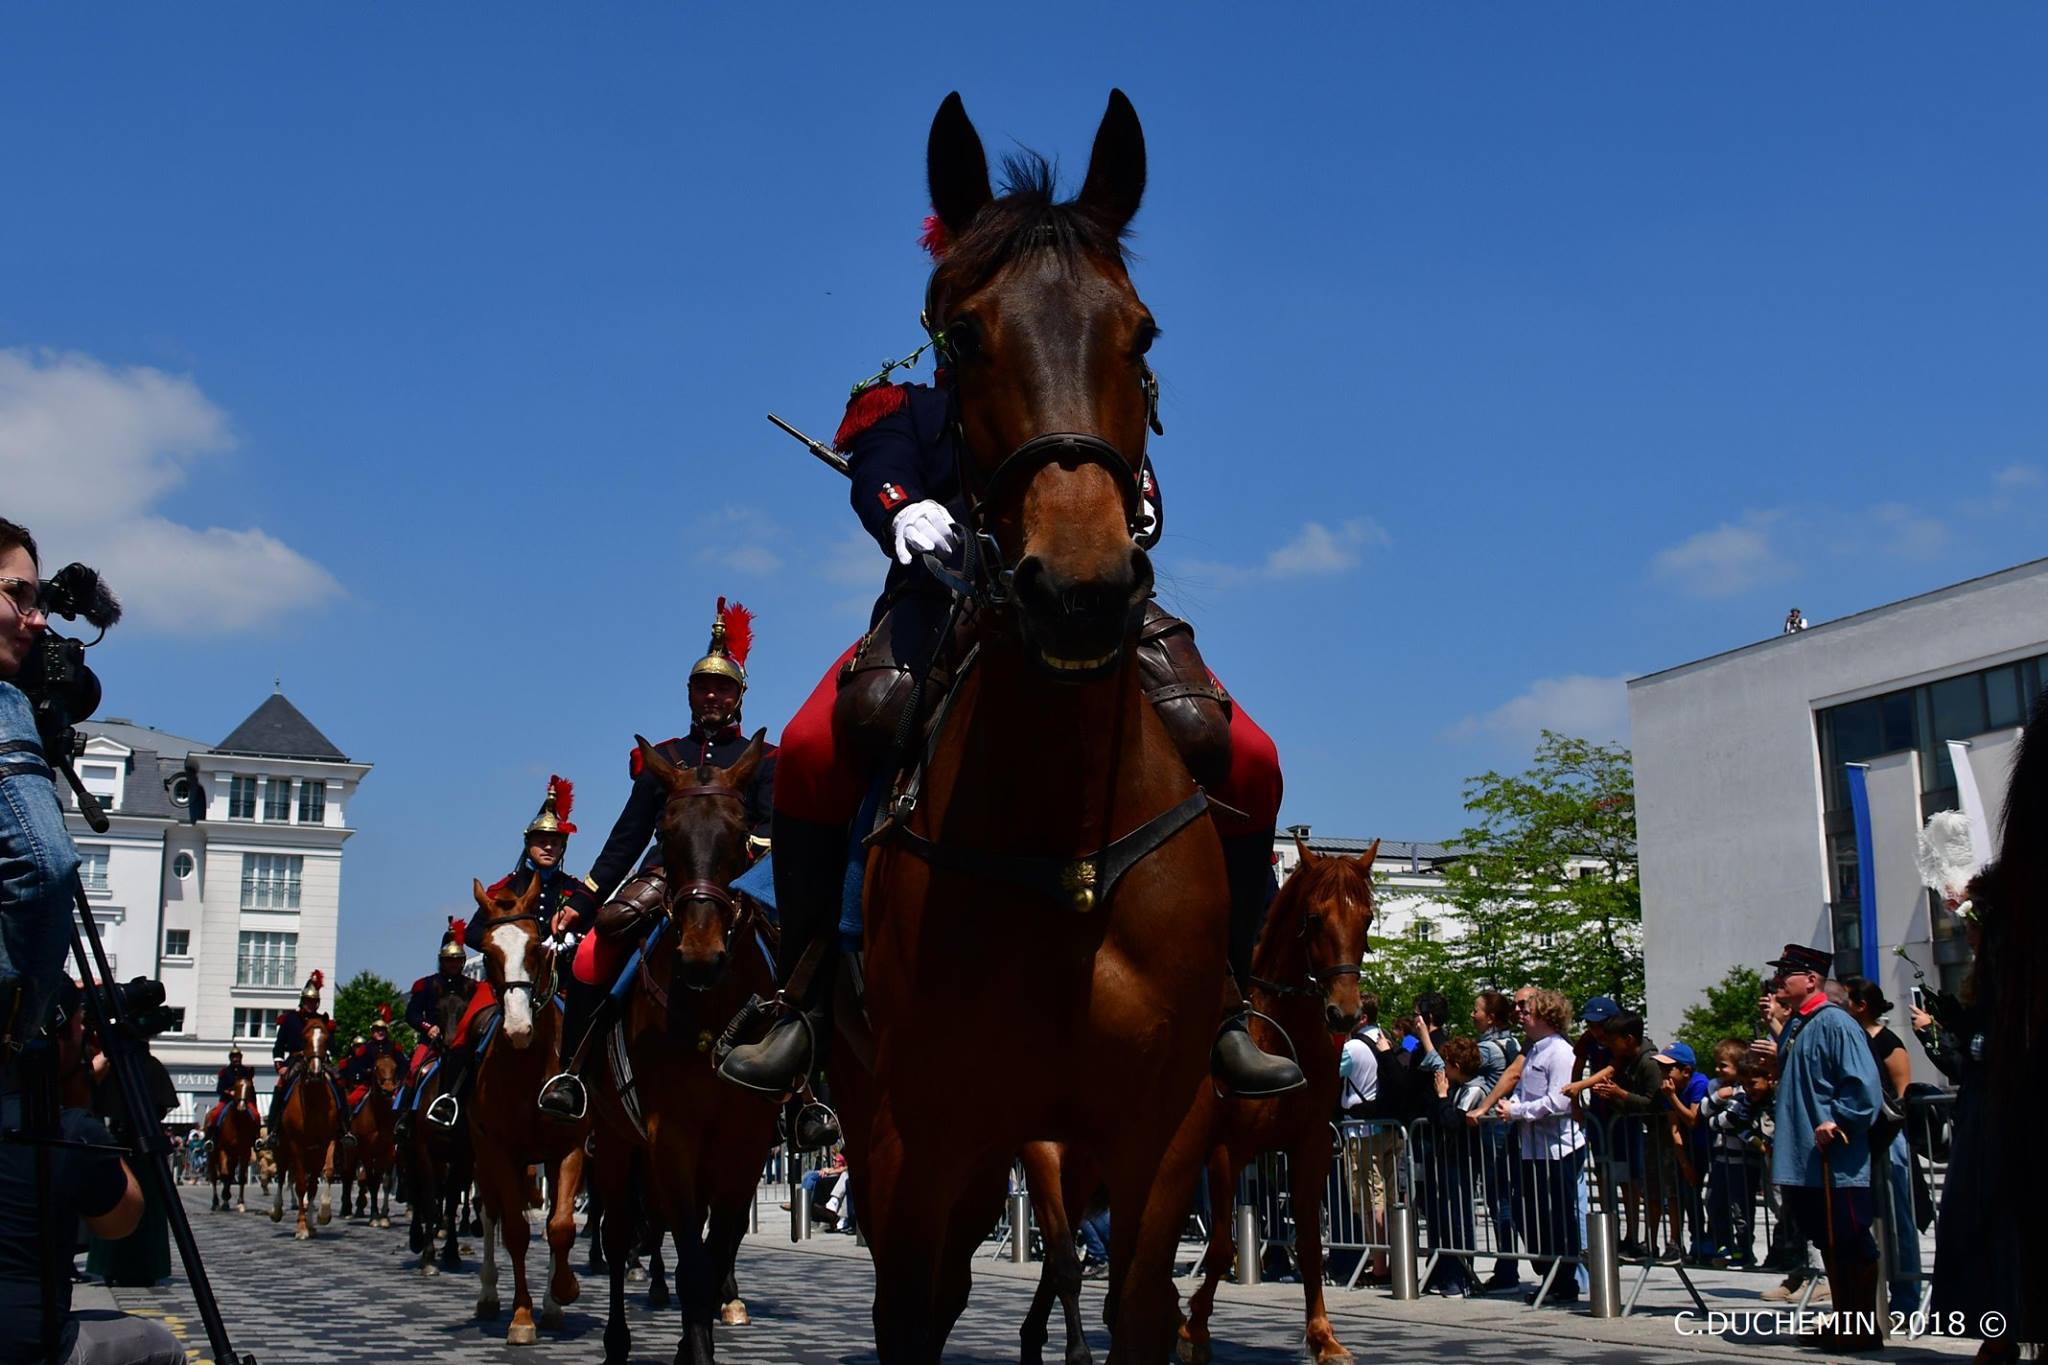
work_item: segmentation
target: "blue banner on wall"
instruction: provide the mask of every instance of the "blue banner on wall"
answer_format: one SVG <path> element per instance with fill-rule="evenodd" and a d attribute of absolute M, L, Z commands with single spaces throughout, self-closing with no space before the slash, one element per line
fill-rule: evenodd
<path fill-rule="evenodd" d="M 1878 980 L 1878 944 L 1875 879 L 1870 813 L 1867 786 L 1867 764 L 1846 764 L 1857 851 L 1861 963 L 1862 976 L 1873 981 Z"/>

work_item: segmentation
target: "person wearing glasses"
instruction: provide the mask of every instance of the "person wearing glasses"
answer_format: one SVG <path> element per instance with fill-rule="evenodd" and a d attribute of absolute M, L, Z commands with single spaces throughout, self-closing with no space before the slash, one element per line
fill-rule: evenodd
<path fill-rule="evenodd" d="M 14 522 L 0 518 L 0 1043 L 25 1039 L 42 1027 L 68 951 L 73 886 L 79 858 L 65 827 L 54 772 L 45 755 L 29 700 L 13 683 L 49 623 L 40 601 L 38 550 L 31 533 Z"/>

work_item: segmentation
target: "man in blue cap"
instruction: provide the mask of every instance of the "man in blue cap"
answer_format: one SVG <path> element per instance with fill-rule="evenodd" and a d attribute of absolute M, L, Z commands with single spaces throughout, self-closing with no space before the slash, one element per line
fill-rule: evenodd
<path fill-rule="evenodd" d="M 1675 1191 L 1684 1215 L 1689 1242 L 1688 1263 L 1704 1264 L 1712 1259 L 1713 1251 L 1707 1233 L 1702 1189 L 1712 1156 L 1712 1133 L 1702 1120 L 1700 1106 L 1712 1087 L 1709 1079 L 1699 1073 L 1695 1050 L 1681 1040 L 1655 1052 L 1654 1060 L 1661 1070 L 1660 1105 L 1671 1113 L 1677 1126 L 1678 1146 L 1689 1169 L 1681 1168 Z M 1673 1228 L 1673 1247 L 1677 1247 L 1677 1228 Z"/>

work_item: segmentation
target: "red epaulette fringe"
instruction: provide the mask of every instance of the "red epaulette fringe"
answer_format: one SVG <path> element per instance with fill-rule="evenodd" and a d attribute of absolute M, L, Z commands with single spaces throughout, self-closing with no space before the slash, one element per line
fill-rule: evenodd
<path fill-rule="evenodd" d="M 843 452 L 851 441 L 880 421 L 903 408 L 908 402 L 908 386 L 892 384 L 877 384 L 862 390 L 851 398 L 833 440 L 834 448 Z"/>

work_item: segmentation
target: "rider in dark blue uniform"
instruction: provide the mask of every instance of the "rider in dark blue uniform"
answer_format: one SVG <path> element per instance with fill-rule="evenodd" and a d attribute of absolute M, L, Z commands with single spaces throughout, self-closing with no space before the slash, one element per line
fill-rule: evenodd
<path fill-rule="evenodd" d="M 253 1097 L 254 1068 L 244 1063 L 242 1051 L 237 1047 L 230 1050 L 228 1063 L 217 1070 L 216 1087 L 217 1104 L 207 1114 L 203 1127 L 209 1135 L 214 1132 L 233 1099 L 236 1088 L 244 1079 L 251 1083 Z M 251 1100 L 251 1112 L 261 1115 Z"/>
<path fill-rule="evenodd" d="M 446 1041 L 453 1038 L 478 984 L 464 973 L 465 952 L 461 940 L 465 927 L 460 920 L 451 920 L 449 930 L 443 934 L 437 957 L 437 972 L 412 983 L 405 1019 L 418 1039 L 407 1072 L 406 1084 L 399 1097 L 396 1140 L 402 1144 L 410 1139 L 415 1092 L 430 1060 L 444 1053 Z"/>
<path fill-rule="evenodd" d="M 274 1150 L 279 1140 L 279 1120 L 285 1099 L 301 1073 L 299 1053 L 304 1044 L 307 1028 L 318 1023 L 332 1040 L 334 1025 L 321 1009 L 321 992 L 325 977 L 316 969 L 303 988 L 298 1010 L 278 1015 L 276 1035 L 273 1042 L 273 1063 L 279 1080 L 273 1092 L 267 1118 L 267 1143 Z M 337 1101 L 345 1114 L 347 1098 L 331 1070 L 326 1079 L 334 1087 Z"/>

